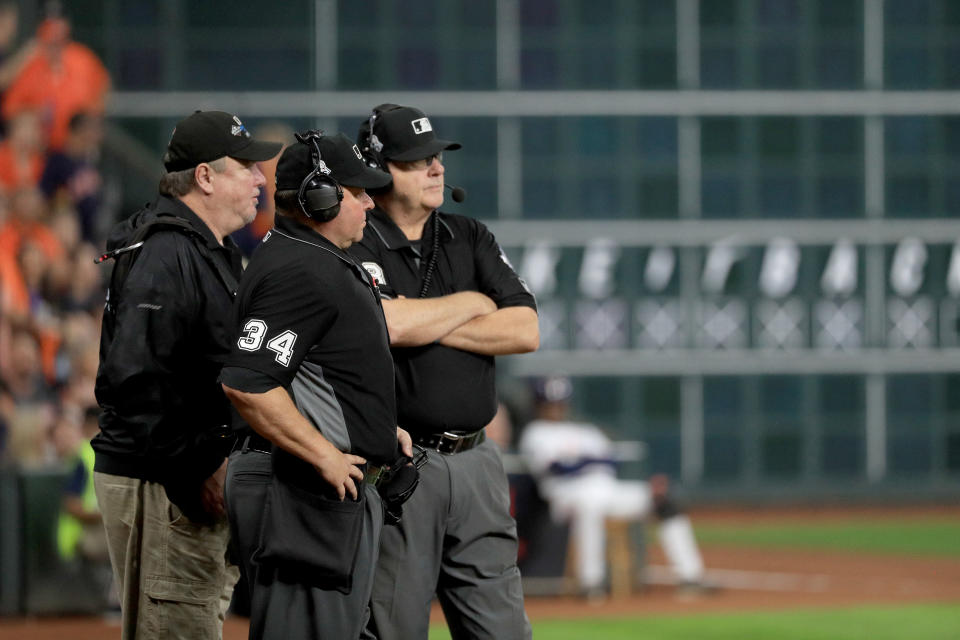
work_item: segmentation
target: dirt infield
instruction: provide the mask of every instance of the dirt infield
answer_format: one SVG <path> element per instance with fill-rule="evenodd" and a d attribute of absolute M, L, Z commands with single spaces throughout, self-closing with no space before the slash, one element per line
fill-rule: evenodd
<path fill-rule="evenodd" d="M 702 549 L 711 579 L 724 586 L 718 593 L 693 598 L 679 595 L 674 589 L 660 549 L 655 546 L 650 548 L 648 576 L 653 582 L 628 599 L 587 603 L 577 598 L 527 598 L 527 611 L 532 619 L 679 613 L 772 610 L 811 607 L 842 607 L 861 604 L 960 603 L 960 558 L 926 557 L 872 553 L 855 553 L 712 546 Z M 697 509 L 694 515 L 696 523 L 778 524 L 862 520 L 869 521 L 887 520 L 900 522 L 921 518 L 960 521 L 960 507 L 846 507 L 772 508 L 759 509 L 731 508 Z M 436 620 L 441 620 L 443 615 L 435 611 Z"/>
<path fill-rule="evenodd" d="M 895 604 L 929 602 L 960 602 L 960 559 L 860 553 L 855 554 L 817 551 L 753 549 L 714 546 L 703 549 L 712 579 L 725 586 L 719 593 L 692 598 L 680 596 L 668 585 L 663 559 L 657 548 L 650 551 L 648 576 L 653 583 L 629 598 L 595 603 L 573 598 L 527 598 L 527 610 L 532 619 L 708 612 L 771 610 L 807 607 L 840 607 L 858 604 Z M 871 509 L 702 509 L 695 513 L 696 522 L 777 523 L 835 519 L 849 521 L 852 514 L 869 520 L 941 517 L 960 521 L 959 508 Z M 118 623 L 97 618 L 0 620 L 0 639 L 35 640 L 86 640 L 119 637 Z M 233 618 L 225 627 L 224 640 L 246 639 L 246 621 Z M 434 618 L 442 621 L 442 613 L 435 607 Z"/>
<path fill-rule="evenodd" d="M 528 598 L 527 608 L 531 618 L 544 618 L 618 615 L 643 613 L 658 614 L 692 612 L 746 611 L 816 607 L 838 607 L 861 604 L 924 602 L 960 602 L 960 560 L 952 560 L 860 555 L 797 551 L 727 549 L 715 547 L 705 549 L 704 554 L 711 576 L 724 587 L 718 593 L 691 598 L 678 595 L 673 588 L 664 584 L 652 584 L 628 599 L 586 604 L 576 598 Z M 662 575 L 668 573 L 662 564 L 654 564 L 652 570 Z M 656 553 L 651 553 L 653 563 L 663 563 Z"/>

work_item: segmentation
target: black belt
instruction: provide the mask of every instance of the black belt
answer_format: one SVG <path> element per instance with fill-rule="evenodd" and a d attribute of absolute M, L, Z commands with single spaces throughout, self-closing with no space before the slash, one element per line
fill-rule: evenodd
<path fill-rule="evenodd" d="M 238 445 L 236 449 L 244 453 L 251 451 L 266 454 L 271 454 L 271 442 L 258 434 L 254 433 L 247 436 L 242 439 L 238 439 Z M 388 474 L 382 473 L 388 469 L 387 465 L 374 465 L 369 463 L 363 468 L 364 478 L 364 482 L 377 488 L 386 478 Z"/>
<path fill-rule="evenodd" d="M 242 452 L 253 451 L 266 454 L 271 454 L 272 445 L 270 441 L 255 433 L 237 439 L 237 444 L 234 450 L 238 450 Z"/>
<path fill-rule="evenodd" d="M 415 443 L 427 449 L 434 450 L 442 454 L 451 455 L 471 449 L 485 441 L 485 433 L 484 428 L 467 434 L 459 434 L 451 432 L 446 432 L 438 434 L 432 434 L 425 436 L 419 436 L 414 438 Z"/>

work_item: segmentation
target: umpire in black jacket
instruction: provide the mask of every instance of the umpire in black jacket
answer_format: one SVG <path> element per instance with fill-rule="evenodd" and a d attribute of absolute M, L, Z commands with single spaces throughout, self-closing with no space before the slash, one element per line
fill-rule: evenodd
<path fill-rule="evenodd" d="M 116 258 L 103 321 L 96 394 L 103 411 L 93 446 L 96 453 L 94 482 L 122 604 L 122 638 L 167 637 L 215 640 L 220 637 L 223 618 L 237 573 L 225 560 L 228 536 L 222 492 L 230 408 L 216 380 L 229 349 L 231 305 L 241 271 L 240 253 L 228 235 L 254 220 L 259 189 L 266 181 L 256 163 L 278 154 L 281 144 L 254 141 L 238 117 L 220 111 L 197 112 L 179 122 L 168 145 L 157 201 L 113 229 L 105 258 Z"/>

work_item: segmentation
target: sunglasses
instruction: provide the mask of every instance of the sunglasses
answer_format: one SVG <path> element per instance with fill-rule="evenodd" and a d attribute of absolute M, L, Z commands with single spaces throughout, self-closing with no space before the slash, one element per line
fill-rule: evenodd
<path fill-rule="evenodd" d="M 410 161 L 403 163 L 406 167 L 412 170 L 422 170 L 432 166 L 434 159 L 442 163 L 443 157 L 443 152 L 438 152 L 425 158 L 413 161 Z"/>

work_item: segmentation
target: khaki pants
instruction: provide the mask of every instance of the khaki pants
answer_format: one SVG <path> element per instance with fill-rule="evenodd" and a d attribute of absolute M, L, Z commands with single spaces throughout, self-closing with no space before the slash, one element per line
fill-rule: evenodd
<path fill-rule="evenodd" d="M 229 531 L 226 519 L 212 525 L 198 525 L 189 520 L 169 501 L 162 484 L 95 472 L 94 484 L 106 531 L 109 554 L 120 596 L 122 612 L 122 640 L 162 639 L 217 640 L 222 637 L 222 625 L 238 575 L 237 567 L 228 564 L 226 557 Z"/>

